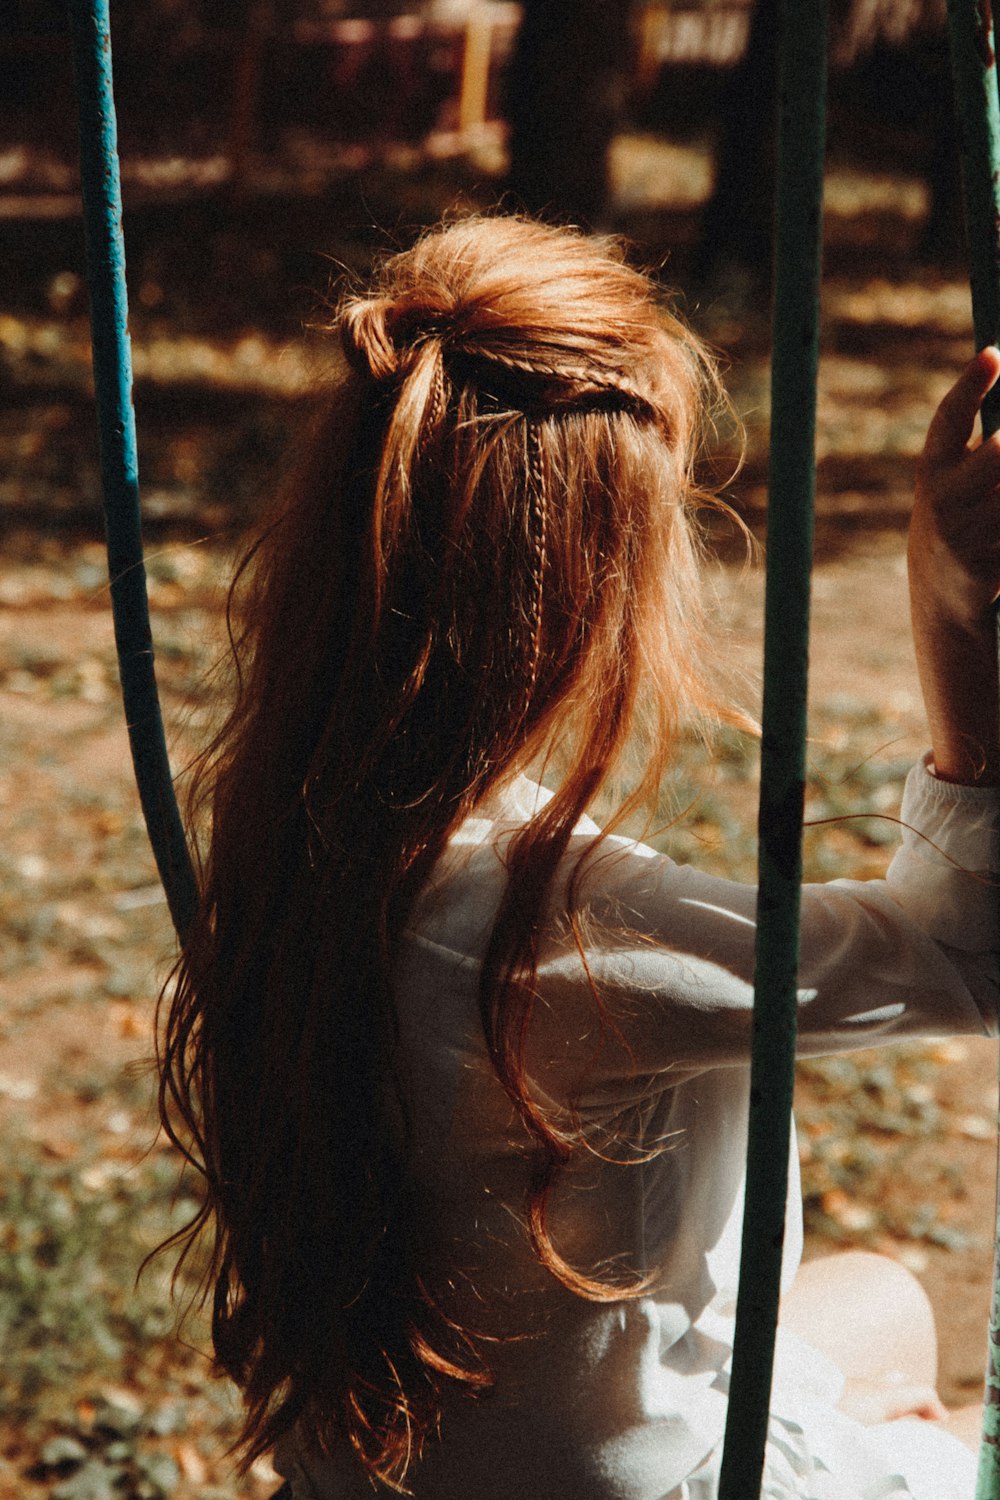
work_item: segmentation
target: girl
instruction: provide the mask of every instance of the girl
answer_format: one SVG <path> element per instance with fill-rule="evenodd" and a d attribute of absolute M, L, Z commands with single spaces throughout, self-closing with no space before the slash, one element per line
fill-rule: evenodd
<path fill-rule="evenodd" d="M 244 566 L 235 705 L 201 772 L 212 818 L 199 918 L 186 945 L 161 1044 L 163 1117 L 204 1173 L 205 1203 L 190 1233 L 209 1233 L 216 1359 L 246 1396 L 241 1442 L 247 1461 L 273 1448 L 294 1500 L 359 1500 L 389 1488 L 430 1500 L 707 1500 L 716 1493 L 737 1270 L 747 1104 L 755 891 L 684 869 L 610 829 L 658 794 L 684 717 L 717 715 L 699 581 L 694 455 L 718 389 L 708 354 L 609 244 L 520 219 L 457 221 L 387 262 L 367 295 L 347 298 L 332 325 L 346 356 L 302 468 Z M 998 754 L 994 601 L 1000 591 L 1000 442 L 966 451 L 977 409 L 1000 367 L 991 349 L 974 359 L 934 418 L 920 471 L 911 547 L 915 632 L 934 750 L 906 783 L 903 845 L 886 880 L 805 889 L 800 1033 L 808 1053 L 939 1032 L 983 1034 L 997 1016 L 995 891 Z M 974 1459 L 946 1430 L 934 1383 L 934 1332 L 925 1300 L 905 1272 L 872 1256 L 844 1256 L 793 1281 L 802 1244 L 798 1201 L 788 1213 L 786 1296 L 764 1494 L 808 1500 L 970 1496 Z M 602 833 L 585 813 L 638 744 L 639 782 Z"/>

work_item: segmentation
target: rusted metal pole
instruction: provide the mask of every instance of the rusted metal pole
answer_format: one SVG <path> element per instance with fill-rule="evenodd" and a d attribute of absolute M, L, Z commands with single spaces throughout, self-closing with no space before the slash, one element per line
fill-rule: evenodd
<path fill-rule="evenodd" d="M 79 103 L 81 172 L 102 482 L 115 639 L 133 766 L 148 833 L 176 930 L 182 937 L 194 913 L 198 890 L 174 792 L 156 684 L 141 534 L 135 419 L 132 398 L 132 366 L 129 334 L 116 121 L 113 98 L 108 0 L 68 0 Z"/>
<path fill-rule="evenodd" d="M 796 1028 L 810 586 L 812 553 L 826 81 L 827 14 L 825 0 L 783 0 L 779 49 L 779 107 L 771 423 L 766 585 L 763 722 L 759 827 L 759 883 L 746 1200 L 729 1406 L 719 1500 L 750 1500 L 759 1494 L 767 1434 L 784 1236 Z"/>

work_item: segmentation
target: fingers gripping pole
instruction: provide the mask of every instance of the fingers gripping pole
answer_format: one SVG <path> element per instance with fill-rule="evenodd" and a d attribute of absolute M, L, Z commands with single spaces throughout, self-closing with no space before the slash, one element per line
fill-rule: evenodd
<path fill-rule="evenodd" d="M 100 457 L 115 638 L 133 764 L 145 821 L 176 930 L 183 936 L 194 913 L 197 896 L 195 877 L 174 794 L 156 686 L 141 534 L 130 342 L 128 329 L 115 113 L 113 104 L 108 0 L 68 0 L 79 103 L 81 176 L 91 307 L 93 357 L 100 444 Z"/>
<path fill-rule="evenodd" d="M 804 786 L 809 599 L 815 479 L 815 427 L 826 77 L 826 0 L 784 0 L 781 17 L 778 162 L 763 720 L 759 830 L 759 886 L 746 1203 L 729 1406 L 719 1500 L 748 1500 L 759 1493 L 766 1443 L 785 1220 L 796 1026 L 798 943 Z"/>
<path fill-rule="evenodd" d="M 990 0 L 948 0 L 948 18 L 956 110 L 960 130 L 967 239 L 976 349 L 1000 342 L 1000 118 L 994 32 Z M 983 1429 L 975 1500 L 1000 1500 L 1000 1170 L 998 1166 L 997 1213 L 995 1236 L 993 1286 L 988 1340 Z M 1000 429 L 1000 392 L 995 388 L 987 395 L 982 408 L 983 431 L 988 435 Z"/>

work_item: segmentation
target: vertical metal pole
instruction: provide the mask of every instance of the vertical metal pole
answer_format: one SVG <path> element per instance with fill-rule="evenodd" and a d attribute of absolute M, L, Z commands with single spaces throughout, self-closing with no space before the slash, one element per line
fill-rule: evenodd
<path fill-rule="evenodd" d="M 962 158 L 964 201 L 975 341 L 977 350 L 1000 341 L 1000 109 L 990 0 L 948 0 L 949 37 Z M 987 435 L 1000 429 L 1000 392 L 994 387 L 983 404 L 983 427 Z"/>
<path fill-rule="evenodd" d="M 796 1027 L 810 582 L 812 551 L 826 79 L 827 16 L 825 0 L 783 0 L 779 49 L 779 114 L 772 392 L 766 588 L 763 723 L 759 825 L 759 885 L 746 1202 L 730 1396 L 719 1500 L 749 1500 L 759 1494 L 767 1432 L 784 1235 Z"/>
<path fill-rule="evenodd" d="M 990 0 L 948 0 L 948 20 L 957 117 L 960 129 L 967 242 L 976 349 L 1000 342 L 1000 109 Z M 993 1286 L 988 1341 L 982 1442 L 975 1500 L 1000 1500 L 1000 1163 L 998 1159 L 997 1212 L 995 1234 Z M 1000 393 L 995 386 L 981 408 L 983 431 L 987 436 L 1000 429 Z"/>
<path fill-rule="evenodd" d="M 174 793 L 156 685 L 142 546 L 130 343 L 127 325 L 127 304 L 116 122 L 113 100 L 108 0 L 68 0 L 78 90 L 81 172 L 102 477 L 114 629 L 133 766 L 147 828 L 176 929 L 182 936 L 192 919 L 197 899 L 196 881 Z"/>

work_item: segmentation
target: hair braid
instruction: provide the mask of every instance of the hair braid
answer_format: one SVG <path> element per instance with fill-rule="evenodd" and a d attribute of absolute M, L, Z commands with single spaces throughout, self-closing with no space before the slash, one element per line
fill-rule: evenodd
<path fill-rule="evenodd" d="M 430 394 L 425 413 L 418 445 L 418 455 L 423 456 L 428 448 L 433 443 L 447 404 L 444 364 L 439 344 Z"/>
<path fill-rule="evenodd" d="M 539 420 L 528 420 L 526 431 L 529 505 L 534 550 L 533 569 L 535 585 L 534 624 L 528 680 L 526 691 L 525 712 L 527 716 L 537 683 L 541 654 L 543 627 L 544 584 L 547 554 L 547 496 L 540 425 Z"/>
<path fill-rule="evenodd" d="M 531 394 L 533 385 L 546 406 L 553 410 L 594 401 L 605 401 L 626 407 L 636 415 L 649 419 L 656 419 L 658 409 L 623 370 L 602 367 L 599 363 L 560 358 L 544 359 L 537 356 L 528 357 L 516 355 L 493 341 L 472 341 L 464 339 L 449 343 L 447 352 L 455 356 L 498 367 L 513 376 L 526 378 L 525 396 Z"/>

